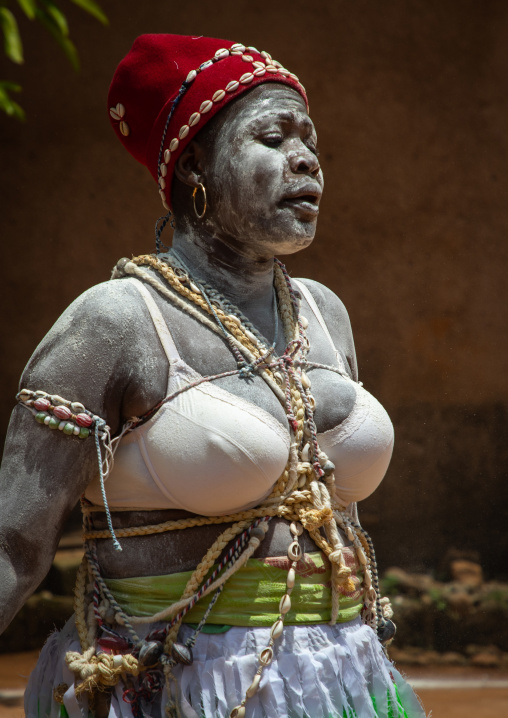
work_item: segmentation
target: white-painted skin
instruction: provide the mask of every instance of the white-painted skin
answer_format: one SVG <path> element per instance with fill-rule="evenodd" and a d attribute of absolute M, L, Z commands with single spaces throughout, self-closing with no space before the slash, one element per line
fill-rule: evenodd
<path fill-rule="evenodd" d="M 268 83 L 255 88 L 224 109 L 186 149 L 178 162 L 173 193 L 177 224 L 173 244 L 195 274 L 210 282 L 232 300 L 271 342 L 274 331 L 272 300 L 273 255 L 287 255 L 309 246 L 314 236 L 323 179 L 315 151 L 316 135 L 299 94 L 283 85 Z M 147 311 L 129 282 L 117 280 L 93 287 L 70 306 L 36 350 L 21 379 L 20 386 L 59 394 L 78 401 L 105 418 L 115 433 L 129 416 L 143 414 L 165 395 L 168 366 Z M 97 470 L 94 441 L 68 437 L 37 424 L 30 413 L 17 405 L 10 424 L 0 478 L 0 631 L 2 631 L 49 570 L 66 517 Z M 99 552 L 105 576 L 154 575 L 190 569 L 195 566 L 223 527 L 214 526 L 122 540 L 123 553 L 113 552 L 110 541 L 99 542 Z M 182 358 L 204 376 L 236 368 L 226 342 L 152 292 L 171 330 Z M 311 369 L 312 390 L 317 404 L 315 417 L 318 431 L 323 432 L 343 422 L 354 404 L 354 388 L 337 374 Z M 350 324 L 342 303 L 328 288 L 305 279 L 320 308 L 335 342 L 355 377 L 356 363 Z M 261 378 L 247 382 L 237 376 L 218 380 L 221 387 L 258 404 L 285 425 L 286 419 L 281 405 Z M 333 351 L 304 300 L 301 311 L 309 319 L 310 360 L 334 365 Z M 285 555 L 289 537 L 286 523 L 271 521 L 271 529 L 257 555 Z M 116 525 L 139 525 L 181 516 L 181 511 L 121 513 L 114 517 Z M 208 205 L 204 220 L 197 220 L 192 209 L 192 191 L 199 181 L 207 187 Z M 283 351 L 284 339 L 280 331 L 276 348 Z M 294 198 L 301 192 L 311 197 Z"/>

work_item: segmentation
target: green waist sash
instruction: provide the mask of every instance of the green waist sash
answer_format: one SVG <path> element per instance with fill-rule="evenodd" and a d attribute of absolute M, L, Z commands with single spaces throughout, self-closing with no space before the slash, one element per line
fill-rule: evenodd
<path fill-rule="evenodd" d="M 206 623 L 231 626 L 270 627 L 279 616 L 279 602 L 286 589 L 286 582 L 289 560 L 285 557 L 259 559 L 249 559 L 244 567 L 230 577 L 209 616 Z M 291 596 L 292 607 L 285 619 L 285 625 L 328 623 L 331 617 L 331 573 L 329 561 L 319 552 L 304 555 L 298 565 L 296 583 Z M 159 612 L 180 599 L 193 572 L 189 571 L 175 574 L 124 579 L 104 579 L 107 585 L 124 611 L 129 615 L 148 616 Z M 352 550 L 351 561 L 346 561 L 351 567 L 354 590 L 340 593 L 338 622 L 351 621 L 360 614 L 363 604 L 361 578 Z M 211 594 L 198 602 L 184 617 L 184 623 L 199 623 L 213 595 Z"/>

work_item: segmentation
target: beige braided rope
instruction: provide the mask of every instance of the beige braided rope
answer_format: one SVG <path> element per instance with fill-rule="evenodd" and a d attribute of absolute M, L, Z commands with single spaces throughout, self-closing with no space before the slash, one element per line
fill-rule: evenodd
<path fill-rule="evenodd" d="M 116 685 L 121 677 L 127 674 L 135 676 L 139 675 L 139 667 L 137 659 L 130 654 L 119 656 L 105 654 L 95 655 L 94 639 L 95 635 L 95 623 L 88 609 L 88 618 L 85 598 L 88 579 L 88 562 L 85 555 L 79 567 L 76 581 L 74 605 L 75 615 L 75 622 L 79 638 L 82 652 L 70 651 L 66 653 L 65 660 L 70 670 L 75 674 L 78 681 L 75 690 L 77 696 L 86 692 L 91 693 L 95 690 Z M 90 604 L 89 609 L 94 607 Z"/>
<path fill-rule="evenodd" d="M 210 308 L 200 292 L 197 292 L 185 286 L 180 280 L 172 267 L 153 255 L 141 255 L 130 260 L 135 264 L 150 266 L 158 272 L 170 285 L 175 290 L 181 295 L 195 304 L 208 314 L 212 315 Z M 239 342 L 254 355 L 260 356 L 258 344 L 246 335 L 246 331 L 235 321 L 219 307 L 214 307 L 216 313 L 222 323 Z"/>
<path fill-rule="evenodd" d="M 205 516 L 175 520 L 170 520 L 159 524 L 120 528 L 122 529 L 115 529 L 115 534 L 119 537 L 128 537 L 153 534 L 158 534 L 170 531 L 177 530 L 199 526 L 212 525 L 217 525 L 256 518 L 266 515 L 277 516 L 277 508 L 262 506 L 239 513 L 222 516 L 213 516 L 209 517 Z M 83 533 L 83 540 L 100 539 L 107 539 L 112 537 L 109 529 L 99 530 L 88 530 Z"/>
<path fill-rule="evenodd" d="M 180 600 L 162 611 L 150 616 L 128 616 L 133 624 L 143 624 L 164 620 L 185 608 L 195 598 L 199 586 L 204 580 L 218 558 L 229 542 L 249 525 L 251 521 L 242 521 L 222 533 L 210 548 L 189 580 Z M 244 553 L 248 553 L 248 558 L 256 550 L 252 547 L 249 551 L 245 550 L 235 564 L 223 573 L 201 594 L 200 598 L 203 598 L 215 590 L 221 585 L 226 582 L 229 577 L 245 563 Z M 256 549 L 259 544 L 259 539 L 252 537 L 248 544 L 254 546 L 257 540 Z"/>
<path fill-rule="evenodd" d="M 81 563 L 78 569 L 74 591 L 74 600 L 75 622 L 82 649 L 84 652 L 90 647 L 88 631 L 85 600 L 84 599 L 86 592 L 86 585 L 88 577 L 88 562 L 86 556 L 83 556 Z"/>
<path fill-rule="evenodd" d="M 190 598 L 197 590 L 215 561 L 230 540 L 243 531 L 250 523 L 250 521 L 242 521 L 224 532 L 216 541 L 208 551 L 204 558 L 191 576 L 182 595 L 182 599 Z M 227 580 L 232 575 L 239 569 L 252 554 L 260 544 L 260 539 L 254 536 L 250 538 L 248 547 L 242 554 L 243 561 L 239 560 L 234 563 L 229 572 L 227 572 L 217 581 L 214 589 L 210 586 L 206 593 L 209 593 Z M 183 618 L 175 624 L 168 633 L 165 643 L 165 650 L 168 654 L 175 641 L 183 619 Z"/>

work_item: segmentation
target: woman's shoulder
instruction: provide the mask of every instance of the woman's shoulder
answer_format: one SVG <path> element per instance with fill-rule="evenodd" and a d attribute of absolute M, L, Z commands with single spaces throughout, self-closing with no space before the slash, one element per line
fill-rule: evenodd
<path fill-rule="evenodd" d="M 347 360 L 350 367 L 353 378 L 357 379 L 357 365 L 355 347 L 349 314 L 342 300 L 329 288 L 317 281 L 306 278 L 300 278 L 296 280 L 307 288 L 315 302 L 337 349 L 339 349 Z"/>
<path fill-rule="evenodd" d="M 344 322 L 350 325 L 349 316 L 345 306 L 341 299 L 330 289 L 326 286 L 314 280 L 306 278 L 297 278 L 297 281 L 301 283 L 308 289 L 323 315 L 327 320 L 330 313 L 330 318 Z"/>
<path fill-rule="evenodd" d="M 20 383 L 22 387 L 42 390 L 64 396 L 66 392 L 72 398 L 76 397 L 95 411 L 106 410 L 105 403 L 108 397 L 119 401 L 124 394 L 126 388 L 136 382 L 137 375 L 151 377 L 153 373 L 153 331 L 147 309 L 131 280 L 115 279 L 91 287 L 73 301 L 61 315 L 39 344 L 25 368 Z"/>
<path fill-rule="evenodd" d="M 74 326 L 79 322 L 92 329 L 124 330 L 128 326 L 125 321 L 134 319 L 143 311 L 140 307 L 140 296 L 133 284 L 134 280 L 116 279 L 103 282 L 91 287 L 78 296 L 64 311 L 48 334 L 48 338 L 53 331 L 61 331 Z"/>

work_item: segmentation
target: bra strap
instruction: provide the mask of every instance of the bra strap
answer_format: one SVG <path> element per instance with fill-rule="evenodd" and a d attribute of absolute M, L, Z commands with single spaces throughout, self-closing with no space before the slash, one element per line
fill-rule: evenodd
<path fill-rule="evenodd" d="M 295 283 L 303 295 L 328 339 L 332 347 L 336 357 L 340 371 L 349 376 L 340 353 L 336 348 L 323 317 L 316 302 L 309 289 L 302 283 L 295 279 L 290 280 Z"/>
<path fill-rule="evenodd" d="M 170 364 L 181 359 L 168 327 L 157 305 L 149 291 L 145 285 L 141 280 L 132 277 L 127 280 L 133 283 L 143 299 L 151 316 L 153 323 L 165 353 Z"/>

